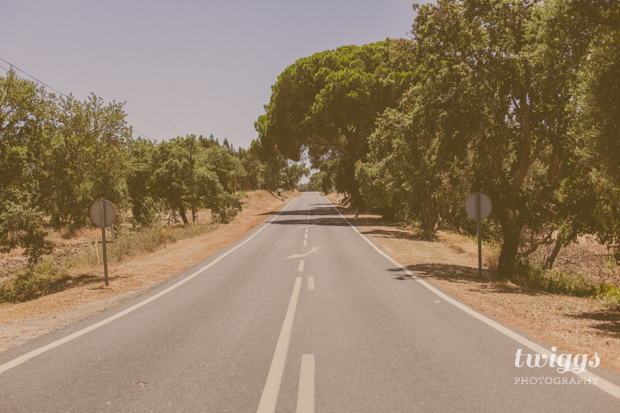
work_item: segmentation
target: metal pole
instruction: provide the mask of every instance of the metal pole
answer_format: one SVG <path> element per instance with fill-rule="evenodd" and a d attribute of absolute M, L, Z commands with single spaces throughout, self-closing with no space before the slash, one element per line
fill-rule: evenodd
<path fill-rule="evenodd" d="M 195 223 L 196 215 L 195 201 L 194 188 L 193 164 L 192 154 L 193 142 L 192 142 L 189 148 L 189 152 L 190 174 L 190 179 L 191 197 L 192 219 L 192 223 Z"/>
<path fill-rule="evenodd" d="M 482 277 L 482 266 L 481 249 L 482 251 L 481 244 L 481 197 L 479 191 L 476 195 L 477 218 L 478 246 L 478 255 L 479 273 L 479 277 Z"/>
<path fill-rule="evenodd" d="M 101 202 L 102 206 L 103 221 L 102 230 L 103 259 L 104 269 L 105 282 L 105 286 L 109 286 L 108 279 L 107 259 L 106 248 L 106 233 L 105 229 L 106 225 L 105 206 L 105 202 L 102 198 Z"/>

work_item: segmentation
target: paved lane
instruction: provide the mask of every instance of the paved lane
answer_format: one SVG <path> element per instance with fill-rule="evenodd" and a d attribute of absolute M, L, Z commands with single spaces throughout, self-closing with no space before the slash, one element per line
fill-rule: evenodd
<path fill-rule="evenodd" d="M 0 366 L 153 298 L 187 278 L 185 283 L 117 319 L 0 373 L 0 411 L 185 411 L 242 412 L 271 411 L 288 412 L 531 411 L 620 411 L 620 401 L 592 385 L 515 385 L 515 377 L 579 378 L 571 373 L 561 373 L 549 368 L 515 368 L 515 354 L 520 347 L 525 354 L 534 352 L 453 305 L 409 277 L 360 237 L 325 199 L 307 192 L 247 237 L 171 281 L 118 308 L 93 317 L 0 355 Z M 598 368 L 589 370 L 617 384 L 619 376 Z M 196 271 L 211 265 L 195 276 Z"/>

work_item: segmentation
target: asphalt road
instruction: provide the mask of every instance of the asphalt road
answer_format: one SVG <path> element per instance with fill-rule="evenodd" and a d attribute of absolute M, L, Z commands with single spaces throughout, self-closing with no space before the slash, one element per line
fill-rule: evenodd
<path fill-rule="evenodd" d="M 589 367 L 580 374 L 558 372 L 556 367 L 527 367 L 526 356 L 521 356 L 522 367 L 515 367 L 516 352 L 535 355 L 535 348 L 546 354 L 560 354 L 496 322 L 412 276 L 382 254 L 350 226 L 326 200 L 312 192 L 294 200 L 243 239 L 168 282 L 123 305 L 33 341 L 0 355 L 0 412 L 182 411 L 187 412 L 446 412 L 571 411 L 620 412 L 620 377 L 600 367 Z"/>

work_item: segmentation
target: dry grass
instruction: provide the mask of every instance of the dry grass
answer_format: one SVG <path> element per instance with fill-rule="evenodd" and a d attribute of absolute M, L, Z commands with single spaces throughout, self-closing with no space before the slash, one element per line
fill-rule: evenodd
<path fill-rule="evenodd" d="M 292 197 L 301 196 L 298 192 L 285 194 L 285 198 L 279 198 L 263 191 L 248 193 L 250 198 L 242 199 L 244 208 L 231 224 L 221 225 L 215 230 L 190 239 L 181 240 L 155 252 L 126 258 L 119 262 L 109 262 L 110 287 L 103 286 L 103 269 L 86 264 L 70 268 L 70 277 L 63 290 L 28 302 L 0 304 L 0 352 L 19 345 L 32 339 L 105 310 L 116 306 L 134 297 L 197 264 L 219 250 L 235 242 L 243 237 Z M 67 245 L 72 245 L 71 241 L 67 239 Z"/>
<path fill-rule="evenodd" d="M 495 252 L 483 246 L 483 277 L 478 277 L 477 243 L 467 237 L 440 231 L 434 241 L 429 241 L 402 223 L 388 223 L 381 221 L 378 215 L 360 215 L 357 219 L 353 217 L 353 212 L 337 205 L 339 197 L 327 196 L 347 218 L 389 255 L 405 266 L 452 295 L 496 318 L 502 323 L 513 326 L 547 344 L 574 354 L 598 354 L 602 365 L 620 373 L 620 308 L 609 305 L 602 299 L 572 297 L 532 291 L 516 285 L 506 280 L 497 279 L 493 267 Z M 605 266 L 603 249 L 589 240 L 563 250 L 556 263 L 558 268 L 574 272 L 588 268 L 587 274 L 594 280 L 618 281 Z"/>

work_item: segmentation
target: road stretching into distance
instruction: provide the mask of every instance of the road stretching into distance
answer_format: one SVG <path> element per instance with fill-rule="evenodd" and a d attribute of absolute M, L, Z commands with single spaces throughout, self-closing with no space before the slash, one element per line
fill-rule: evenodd
<path fill-rule="evenodd" d="M 620 412 L 620 376 L 598 366 L 578 374 L 537 367 L 515 366 L 516 353 L 551 355 L 553 350 L 511 328 L 502 325 L 405 270 L 358 233 L 327 200 L 316 193 L 294 199 L 245 238 L 215 254 L 193 268 L 129 302 L 0 354 L 0 412 L 182 411 L 187 412 L 504 412 L 515 411 Z"/>

